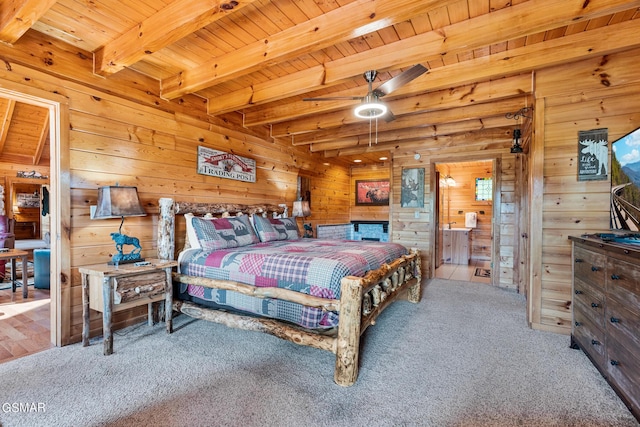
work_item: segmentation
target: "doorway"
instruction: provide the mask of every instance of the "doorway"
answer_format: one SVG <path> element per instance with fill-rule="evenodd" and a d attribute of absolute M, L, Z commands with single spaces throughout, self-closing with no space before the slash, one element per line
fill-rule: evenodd
<path fill-rule="evenodd" d="M 494 283 L 493 265 L 494 259 L 494 204 L 496 188 L 494 179 L 495 169 L 495 161 L 490 159 L 459 162 L 434 163 L 435 189 L 434 211 L 435 221 L 434 240 L 435 244 L 434 255 L 435 277 L 492 284 Z"/>
<path fill-rule="evenodd" d="M 12 102 L 28 104 L 44 108 L 48 123 L 48 135 L 43 136 L 49 138 L 49 177 L 47 189 L 47 199 L 49 220 L 44 227 L 49 227 L 50 262 L 49 267 L 50 276 L 49 305 L 49 342 L 54 345 L 59 346 L 66 344 L 64 337 L 69 337 L 69 319 L 62 316 L 63 310 L 68 309 L 70 296 L 68 292 L 63 292 L 69 285 L 70 270 L 69 265 L 69 238 L 68 233 L 63 232 L 62 223 L 68 224 L 70 219 L 69 206 L 68 123 L 68 102 L 66 98 L 46 91 L 6 80 L 0 80 L 0 98 L 6 99 Z M 8 179 L 19 181 L 18 176 Z M 42 232 L 42 222 L 40 222 L 40 228 L 37 232 Z M 44 192 L 40 186 L 41 192 L 39 196 Z"/>

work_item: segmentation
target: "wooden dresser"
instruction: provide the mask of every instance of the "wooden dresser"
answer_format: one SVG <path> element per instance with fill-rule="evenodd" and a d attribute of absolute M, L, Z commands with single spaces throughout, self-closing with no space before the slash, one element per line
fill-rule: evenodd
<path fill-rule="evenodd" d="M 636 418 L 640 420 L 640 245 L 607 242 L 593 235 L 593 237 L 569 237 L 573 244 L 573 319 L 571 341 L 572 347 L 582 349 L 630 409 Z"/>

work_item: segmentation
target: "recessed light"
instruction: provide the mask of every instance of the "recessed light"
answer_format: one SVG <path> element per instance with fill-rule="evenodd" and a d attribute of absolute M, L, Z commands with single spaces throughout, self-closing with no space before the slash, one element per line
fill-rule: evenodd
<path fill-rule="evenodd" d="M 388 160 L 388 157 L 383 157 L 385 156 L 381 157 L 378 159 L 382 161 Z"/>
<path fill-rule="evenodd" d="M 359 163 L 363 161 L 360 159 L 356 159 L 355 158 L 354 163 Z"/>
<path fill-rule="evenodd" d="M 422 156 L 418 153 L 417 152 L 414 156 L 415 161 L 416 160 L 419 160 L 421 157 Z"/>

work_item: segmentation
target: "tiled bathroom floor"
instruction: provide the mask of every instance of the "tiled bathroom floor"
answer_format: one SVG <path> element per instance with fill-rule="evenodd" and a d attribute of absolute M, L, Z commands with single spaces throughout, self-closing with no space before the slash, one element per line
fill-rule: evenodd
<path fill-rule="evenodd" d="M 452 280 L 457 280 L 484 283 L 491 283 L 491 278 L 487 277 L 480 277 L 474 275 L 477 268 L 491 269 L 490 265 L 490 261 L 473 261 L 468 265 L 446 264 L 442 264 L 435 270 L 435 277 Z"/>

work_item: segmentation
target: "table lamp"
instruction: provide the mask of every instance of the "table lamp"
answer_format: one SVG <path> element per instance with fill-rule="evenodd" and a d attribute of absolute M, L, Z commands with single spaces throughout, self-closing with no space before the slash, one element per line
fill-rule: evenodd
<path fill-rule="evenodd" d="M 309 201 L 304 201 L 301 200 L 293 202 L 292 217 L 302 217 L 303 219 L 304 234 L 303 237 L 306 238 L 313 238 L 313 233 L 311 224 L 306 224 L 304 221 L 306 217 L 311 215 Z"/>
<path fill-rule="evenodd" d="M 96 209 L 93 219 L 108 219 L 121 218 L 120 226 L 117 233 L 111 233 L 111 237 L 115 244 L 117 252 L 109 263 L 114 265 L 144 261 L 140 256 L 141 248 L 138 238 L 128 236 L 121 233 L 124 217 L 143 216 L 147 215 L 140 203 L 137 191 L 137 187 L 125 186 L 120 186 L 116 184 L 116 186 L 106 186 L 99 189 Z M 128 253 L 123 253 L 123 245 L 130 245 L 134 248 Z"/>

